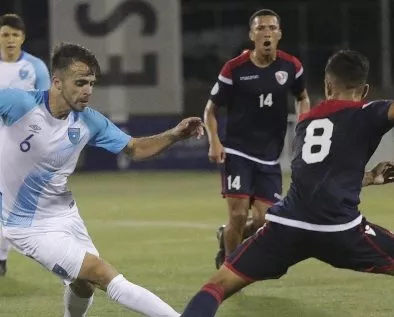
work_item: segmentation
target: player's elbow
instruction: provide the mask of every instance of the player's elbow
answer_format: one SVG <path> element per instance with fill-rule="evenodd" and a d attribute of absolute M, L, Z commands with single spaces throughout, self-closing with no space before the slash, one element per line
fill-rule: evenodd
<path fill-rule="evenodd" d="M 134 161 L 141 161 L 148 157 L 142 152 L 137 149 L 139 148 L 134 148 L 132 149 L 128 149 L 124 151 L 128 158 Z"/>
<path fill-rule="evenodd" d="M 132 139 L 123 150 L 123 153 L 127 155 L 128 158 L 134 161 L 138 161 L 143 159 L 144 158 L 142 154 L 139 152 L 141 152 L 138 145 L 136 141 L 136 139 Z"/>

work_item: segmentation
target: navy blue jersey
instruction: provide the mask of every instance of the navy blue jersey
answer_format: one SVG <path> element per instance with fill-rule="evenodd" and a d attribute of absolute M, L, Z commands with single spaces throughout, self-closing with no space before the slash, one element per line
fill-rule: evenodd
<path fill-rule="evenodd" d="M 359 199 L 366 164 L 377 148 L 383 135 L 392 128 L 393 123 L 388 120 L 388 110 L 392 101 L 374 101 L 370 103 L 330 100 L 322 103 L 306 114 L 302 115 L 296 129 L 296 136 L 294 142 L 294 157 L 292 161 L 292 182 L 288 193 L 284 200 L 270 210 L 267 219 L 275 222 L 306 228 L 311 224 L 327 226 L 333 225 L 341 230 L 341 225 L 361 220 L 358 209 Z M 285 218 L 296 221 L 294 222 L 283 220 Z"/>
<path fill-rule="evenodd" d="M 263 160 L 270 161 L 277 160 L 283 148 L 287 125 L 288 95 L 290 91 L 297 97 L 305 88 L 302 64 L 295 57 L 281 51 L 278 51 L 276 60 L 267 67 L 262 68 L 254 65 L 250 59 L 251 51 L 245 50 L 242 54 L 226 63 L 221 71 L 216 84 L 212 89 L 210 98 L 217 106 L 226 107 L 227 115 L 225 137 L 222 141 L 224 146 L 226 147 Z"/>

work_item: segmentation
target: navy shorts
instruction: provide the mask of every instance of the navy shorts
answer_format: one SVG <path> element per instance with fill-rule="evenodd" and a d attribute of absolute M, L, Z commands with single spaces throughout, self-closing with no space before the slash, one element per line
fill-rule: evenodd
<path fill-rule="evenodd" d="M 377 273 L 394 273 L 394 235 L 389 231 L 379 226 L 368 222 L 364 219 L 361 224 L 349 230 L 338 232 L 320 232 L 303 230 L 271 222 L 262 227 L 256 234 L 243 242 L 226 260 L 224 265 L 238 275 L 250 282 L 262 280 L 279 278 L 286 273 L 289 267 L 308 258 L 315 258 L 338 268 L 349 269 L 362 272 Z"/>
<path fill-rule="evenodd" d="M 282 179 L 281 168 L 279 164 L 273 165 L 267 165 L 255 162 L 237 155 L 227 154 L 225 162 L 221 168 L 222 184 L 222 195 L 226 197 L 231 197 L 250 198 L 253 200 L 260 200 L 271 204 L 275 203 L 279 200 L 282 193 Z"/>

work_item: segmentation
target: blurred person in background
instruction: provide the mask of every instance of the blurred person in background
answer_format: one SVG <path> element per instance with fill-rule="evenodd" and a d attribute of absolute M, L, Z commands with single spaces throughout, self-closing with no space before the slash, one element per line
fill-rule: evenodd
<path fill-rule="evenodd" d="M 42 60 L 22 50 L 22 46 L 25 40 L 25 24 L 21 17 L 15 14 L 6 14 L 0 17 L 0 88 L 19 88 L 25 90 L 31 90 L 38 89 L 45 90 L 49 89 L 50 83 L 50 78 L 48 69 Z"/>
<path fill-rule="evenodd" d="M 212 90 L 205 109 L 204 119 L 209 139 L 209 159 L 213 162 L 221 165 L 222 181 L 222 194 L 226 198 L 228 207 L 228 223 L 218 229 L 219 251 L 215 259 L 217 269 L 224 262 L 225 256 L 231 253 L 244 239 L 252 234 L 264 224 L 267 209 L 280 199 L 282 192 L 282 175 L 278 160 L 283 148 L 287 127 L 288 105 L 288 96 L 290 92 L 296 99 L 296 114 L 307 112 L 310 108 L 308 95 L 305 85 L 302 65 L 297 58 L 277 49 L 282 36 L 280 16 L 275 12 L 266 8 L 254 13 L 249 20 L 249 38 L 254 44 L 254 50 L 245 50 L 238 56 L 225 63 Z M 220 139 L 218 133 L 217 109 L 223 106 L 227 113 L 225 132 L 225 138 Z M 252 217 L 248 218 L 249 209 L 252 205 Z"/>
<path fill-rule="evenodd" d="M 23 19 L 19 16 L 15 14 L 5 14 L 0 17 L 0 88 L 17 88 L 25 90 L 32 90 L 36 89 L 47 90 L 50 86 L 50 76 L 47 68 L 44 62 L 40 59 L 22 50 L 22 46 L 25 40 L 26 34 L 25 25 Z M 0 276 L 5 276 L 7 269 L 7 261 L 10 245 L 0 232 Z M 0 141 L 0 147 L 2 142 Z"/>

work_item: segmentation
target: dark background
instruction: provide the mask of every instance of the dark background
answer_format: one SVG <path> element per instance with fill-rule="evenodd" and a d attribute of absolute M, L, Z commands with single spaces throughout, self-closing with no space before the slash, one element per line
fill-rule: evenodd
<path fill-rule="evenodd" d="M 391 94 L 390 87 L 382 88 L 381 9 L 379 0 L 340 1 L 336 0 L 325 1 L 317 0 L 278 1 L 232 0 L 181 0 L 182 14 L 183 64 L 185 113 L 198 113 L 205 104 L 210 88 L 214 82 L 221 67 L 226 60 L 240 53 L 242 49 L 250 46 L 248 39 L 248 19 L 253 12 L 262 8 L 269 8 L 278 12 L 282 20 L 283 37 L 280 48 L 300 58 L 304 66 L 308 87 L 313 99 L 321 98 L 322 91 L 322 77 L 326 60 L 336 49 L 349 48 L 359 50 L 368 56 L 371 62 L 370 82 L 372 85 L 374 94 L 385 97 Z M 24 49 L 48 61 L 50 53 L 49 38 L 48 3 L 43 0 L 28 1 L 16 0 L 1 0 L 0 13 L 16 12 L 24 18 L 27 29 L 27 39 Z M 394 22 L 391 22 L 391 47 L 394 51 Z M 391 1 L 390 17 L 394 17 L 394 2 Z M 394 65 L 393 54 L 390 62 Z"/>

